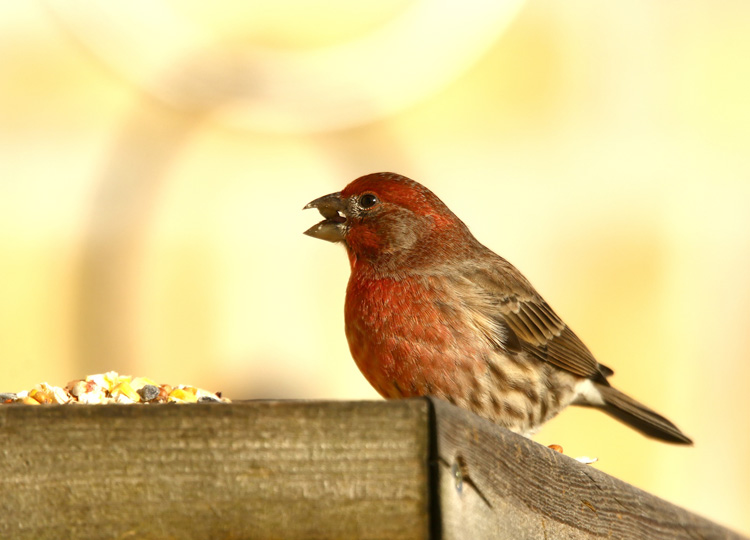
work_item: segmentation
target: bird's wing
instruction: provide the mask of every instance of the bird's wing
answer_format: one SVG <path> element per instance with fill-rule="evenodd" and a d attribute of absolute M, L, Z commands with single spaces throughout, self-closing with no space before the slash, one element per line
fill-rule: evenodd
<path fill-rule="evenodd" d="M 580 376 L 604 379 L 612 373 L 610 369 L 600 365 L 585 345 L 533 288 L 531 284 L 508 262 L 498 257 L 503 265 L 494 264 L 489 268 L 480 268 L 465 276 L 474 286 L 479 288 L 478 294 L 485 299 L 480 308 L 486 316 L 492 319 L 499 331 L 498 338 L 510 351 L 523 352 Z"/>

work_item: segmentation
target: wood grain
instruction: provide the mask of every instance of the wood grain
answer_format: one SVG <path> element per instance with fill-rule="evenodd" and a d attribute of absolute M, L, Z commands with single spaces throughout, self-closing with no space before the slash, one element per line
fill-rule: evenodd
<path fill-rule="evenodd" d="M 581 463 L 439 400 L 434 400 L 437 431 L 437 448 L 440 466 L 439 488 L 443 538 L 462 538 L 587 539 L 592 538 L 647 539 L 741 539 L 739 535 L 608 475 L 590 466 Z"/>
<path fill-rule="evenodd" d="M 621 538 L 626 539 L 741 538 L 722 527 L 437 399 L 366 402 L 258 402 L 180 405 L 0 406 L 0 540 L 119 539 L 423 539 Z"/>
<path fill-rule="evenodd" d="M 0 406 L 0 538 L 5 539 L 207 539 L 425 538 L 429 537 L 427 477 L 428 403 L 418 400 L 407 402 L 350 402 L 328 403 L 272 402 L 186 405 Z"/>

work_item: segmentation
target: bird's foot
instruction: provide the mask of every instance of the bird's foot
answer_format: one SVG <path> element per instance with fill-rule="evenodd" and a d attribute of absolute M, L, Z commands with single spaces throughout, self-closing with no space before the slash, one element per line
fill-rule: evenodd
<path fill-rule="evenodd" d="M 585 464 L 592 464 L 598 461 L 598 458 L 594 458 L 586 456 L 575 457 L 574 459 L 579 462 Z M 547 447 L 561 454 L 564 454 L 562 446 L 556 444 L 552 444 Z"/>

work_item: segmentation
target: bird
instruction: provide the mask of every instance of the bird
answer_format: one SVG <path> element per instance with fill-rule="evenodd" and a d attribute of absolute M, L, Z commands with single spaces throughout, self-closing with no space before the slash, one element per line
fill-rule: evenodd
<path fill-rule="evenodd" d="M 351 266 L 344 307 L 345 333 L 352 357 L 363 375 L 380 395 L 387 399 L 429 396 L 441 398 L 528 438 L 570 404 L 601 410 L 648 437 L 675 444 L 692 444 L 692 440 L 668 419 L 609 384 L 614 371 L 601 363 L 515 266 L 479 242 L 464 223 L 427 187 L 397 173 L 381 172 L 358 177 L 339 192 L 319 197 L 303 207 L 318 210 L 324 219 L 304 232 L 308 236 L 344 245 Z"/>

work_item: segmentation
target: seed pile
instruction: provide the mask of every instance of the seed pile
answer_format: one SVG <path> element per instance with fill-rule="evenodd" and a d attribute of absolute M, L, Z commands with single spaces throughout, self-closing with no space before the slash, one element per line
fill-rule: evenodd
<path fill-rule="evenodd" d="M 38 384 L 31 389 L 15 393 L 0 393 L 0 404 L 12 404 L 16 403 L 33 405 L 44 404 L 68 404 L 72 403 L 89 404 L 100 404 L 117 403 L 121 404 L 152 403 L 230 402 L 227 398 L 222 398 L 220 393 L 214 393 L 193 386 L 183 385 L 172 386 L 167 384 L 158 384 L 147 377 L 132 377 L 111 371 L 106 373 L 87 376 L 86 378 L 71 381 L 64 387 L 54 386 L 45 382 Z"/>

